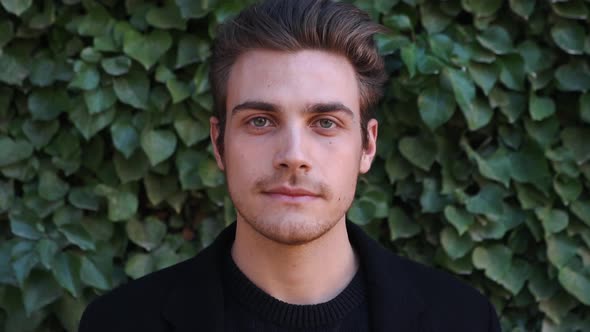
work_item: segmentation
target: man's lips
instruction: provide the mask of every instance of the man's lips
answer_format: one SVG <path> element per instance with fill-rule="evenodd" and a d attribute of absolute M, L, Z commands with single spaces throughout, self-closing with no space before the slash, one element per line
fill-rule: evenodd
<path fill-rule="evenodd" d="M 303 202 L 312 200 L 321 196 L 318 194 L 303 188 L 282 187 L 278 187 L 263 191 L 263 193 L 273 198 L 289 202 Z"/>

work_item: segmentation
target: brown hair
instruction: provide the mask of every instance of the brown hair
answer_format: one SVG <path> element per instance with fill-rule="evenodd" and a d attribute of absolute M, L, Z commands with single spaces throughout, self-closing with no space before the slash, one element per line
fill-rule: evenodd
<path fill-rule="evenodd" d="M 367 143 L 367 123 L 373 116 L 371 110 L 381 96 L 382 86 L 387 77 L 383 60 L 377 51 L 373 38 L 376 33 L 385 32 L 385 28 L 371 20 L 367 14 L 350 4 L 333 2 L 329 0 L 268 0 L 247 8 L 234 18 L 220 26 L 214 43 L 211 63 L 210 78 L 214 103 L 214 111 L 219 120 L 219 136 L 216 142 L 220 152 L 223 156 L 223 138 L 225 130 L 226 116 L 227 81 L 232 66 L 240 55 L 252 49 L 266 49 L 290 52 L 306 49 L 324 50 L 345 56 L 355 69 L 358 79 L 360 96 L 361 127 L 364 147 Z"/>

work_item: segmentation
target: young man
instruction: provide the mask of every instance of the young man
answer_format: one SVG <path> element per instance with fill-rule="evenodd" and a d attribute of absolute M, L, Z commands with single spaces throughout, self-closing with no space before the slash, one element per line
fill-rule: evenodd
<path fill-rule="evenodd" d="M 455 331 L 500 331 L 494 309 L 482 295 L 448 275 L 395 256 L 366 236 L 360 229 L 346 221 L 346 213 L 353 200 L 358 175 L 367 172 L 375 155 L 378 124 L 370 115 L 370 109 L 377 102 L 385 76 L 383 62 L 376 50 L 371 37 L 382 29 L 364 13 L 350 5 L 322 0 L 268 1 L 247 9 L 222 27 L 215 43 L 211 68 L 211 81 L 217 115 L 211 119 L 211 136 L 218 166 L 225 172 L 229 192 L 237 211 L 237 221 L 220 235 L 214 244 L 192 259 L 124 285 L 94 301 L 85 311 L 79 331 Z"/>

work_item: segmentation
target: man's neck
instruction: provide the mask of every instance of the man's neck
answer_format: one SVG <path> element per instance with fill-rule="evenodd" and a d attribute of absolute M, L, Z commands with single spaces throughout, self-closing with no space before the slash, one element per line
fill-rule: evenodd
<path fill-rule="evenodd" d="M 358 268 L 358 260 L 348 239 L 345 221 L 343 217 L 334 227 L 321 237 L 309 243 L 301 245 L 284 245 L 271 240 L 261 235 L 245 221 L 238 220 L 237 224 L 235 241 L 232 247 L 232 258 L 243 273 L 257 286 L 270 295 L 282 301 L 293 304 L 314 304 L 326 302 L 334 298 L 347 286 L 354 276 Z"/>

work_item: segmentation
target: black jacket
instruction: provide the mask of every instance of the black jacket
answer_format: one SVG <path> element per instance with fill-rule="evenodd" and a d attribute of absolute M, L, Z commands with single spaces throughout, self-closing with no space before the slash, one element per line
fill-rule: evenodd
<path fill-rule="evenodd" d="M 347 223 L 349 238 L 357 252 L 366 275 L 369 303 L 371 331 L 420 332 L 446 331 L 453 332 L 500 332 L 498 320 L 494 309 L 484 296 L 447 273 L 426 267 L 395 255 L 370 238 L 354 224 Z M 223 331 L 223 292 L 219 270 L 219 265 L 223 258 L 224 249 L 231 245 L 235 236 L 235 223 L 222 232 L 212 245 L 191 259 L 148 275 L 121 286 L 93 301 L 86 309 L 81 319 L 79 332 L 129 332 L 133 331 L 150 332 L 168 332 Z"/>

